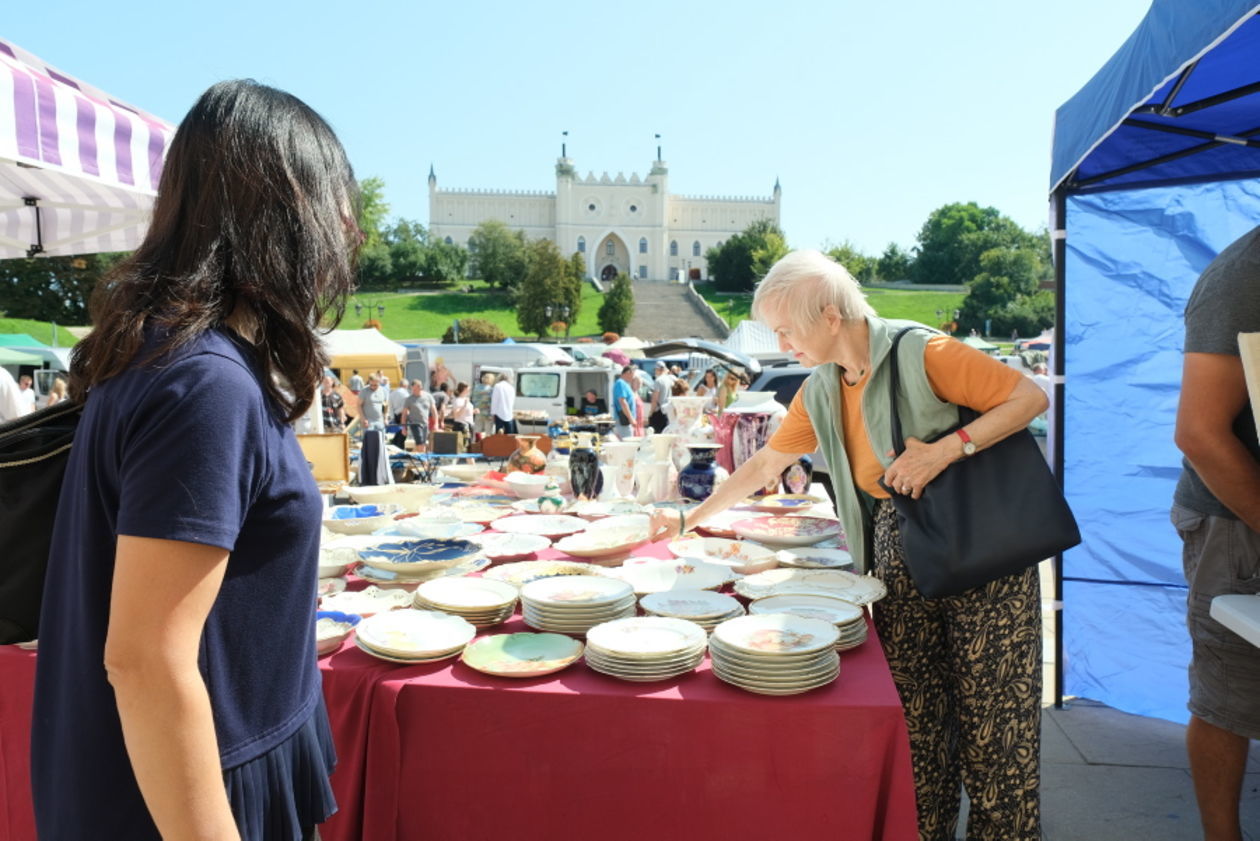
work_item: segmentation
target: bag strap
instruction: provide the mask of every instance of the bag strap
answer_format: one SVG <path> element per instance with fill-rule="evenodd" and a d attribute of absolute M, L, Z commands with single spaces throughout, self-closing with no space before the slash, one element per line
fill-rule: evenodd
<path fill-rule="evenodd" d="M 905 447 L 900 420 L 898 415 L 896 398 L 900 387 L 900 374 L 898 360 L 898 348 L 901 340 L 906 333 L 919 328 L 909 326 L 901 329 L 894 337 L 889 355 L 889 363 L 891 367 L 889 394 L 892 437 L 895 456 L 900 456 L 904 451 Z M 958 405 L 959 425 L 964 425 L 979 417 L 979 413 L 969 407 Z"/>

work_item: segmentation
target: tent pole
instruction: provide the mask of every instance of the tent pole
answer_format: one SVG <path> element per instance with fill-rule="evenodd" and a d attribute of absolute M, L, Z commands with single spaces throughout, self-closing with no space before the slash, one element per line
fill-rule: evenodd
<path fill-rule="evenodd" d="M 1055 278 L 1055 336 L 1052 349 L 1054 378 L 1053 383 L 1054 392 L 1052 428 L 1053 435 L 1052 448 L 1053 469 L 1061 490 L 1064 486 L 1064 436 L 1065 329 L 1066 241 L 1066 189 L 1061 185 L 1053 194 L 1054 222 L 1052 237 Z M 1056 709 L 1064 709 L 1064 627 L 1063 554 L 1058 552 L 1053 561 L 1054 583 L 1054 704 Z"/>

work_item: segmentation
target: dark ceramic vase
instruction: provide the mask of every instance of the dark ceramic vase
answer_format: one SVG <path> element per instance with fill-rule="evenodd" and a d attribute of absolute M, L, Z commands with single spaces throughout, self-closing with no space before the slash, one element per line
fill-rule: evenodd
<path fill-rule="evenodd" d="M 570 480 L 574 496 L 578 499 L 597 499 L 603 487 L 603 477 L 600 467 L 598 456 L 591 443 L 590 434 L 577 434 L 577 444 L 572 447 L 569 457 Z"/>
<path fill-rule="evenodd" d="M 714 464 L 715 458 L 720 447 L 712 444 L 693 444 L 687 446 L 691 456 L 691 462 L 679 472 L 678 483 L 679 492 L 682 498 L 703 501 L 713 493 L 717 472 Z"/>
<path fill-rule="evenodd" d="M 790 494 L 806 494 L 810 489 L 813 471 L 812 458 L 808 455 L 802 455 L 797 461 L 788 466 L 781 475 L 783 491 Z"/>

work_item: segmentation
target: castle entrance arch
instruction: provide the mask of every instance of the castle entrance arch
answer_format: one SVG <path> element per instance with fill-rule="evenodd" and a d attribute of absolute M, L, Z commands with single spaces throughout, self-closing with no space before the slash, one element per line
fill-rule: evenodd
<path fill-rule="evenodd" d="M 612 280 L 620 273 L 624 273 L 633 277 L 634 273 L 632 267 L 630 251 L 621 237 L 613 232 L 609 232 L 599 239 L 594 257 L 602 267 L 600 271 L 600 279 L 606 282 Z"/>
<path fill-rule="evenodd" d="M 616 266 L 609 264 L 603 268 L 601 275 L 601 280 L 604 282 L 610 282 L 615 279 L 618 273 Z"/>

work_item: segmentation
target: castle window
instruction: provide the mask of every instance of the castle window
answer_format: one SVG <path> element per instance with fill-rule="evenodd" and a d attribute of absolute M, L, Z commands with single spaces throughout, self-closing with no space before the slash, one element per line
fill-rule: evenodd
<path fill-rule="evenodd" d="M 697 241 L 693 241 L 692 252 L 693 256 L 697 257 L 701 256 L 701 244 Z"/>
<path fill-rule="evenodd" d="M 641 238 L 639 242 L 639 253 L 644 254 L 648 253 L 648 242 L 646 238 Z"/>
<path fill-rule="evenodd" d="M 615 244 L 611 239 L 606 242 L 605 250 L 607 256 L 615 256 Z"/>
<path fill-rule="evenodd" d="M 583 236 L 579 236 L 577 243 L 577 251 L 580 253 L 585 253 L 586 249 L 586 242 Z"/>
<path fill-rule="evenodd" d="M 634 213 L 638 211 L 637 205 L 632 204 L 629 208 L 630 212 Z"/>
<path fill-rule="evenodd" d="M 594 203 L 590 203 L 589 205 L 588 203 L 588 211 L 593 212 L 596 210 L 596 206 Z"/>
<path fill-rule="evenodd" d="M 678 245 L 677 241 L 671 241 L 669 249 L 669 253 L 671 257 L 677 257 L 679 252 Z"/>
<path fill-rule="evenodd" d="M 646 279 L 648 275 L 647 272 L 647 265 L 641 265 L 638 267 L 639 273 L 639 279 Z"/>

